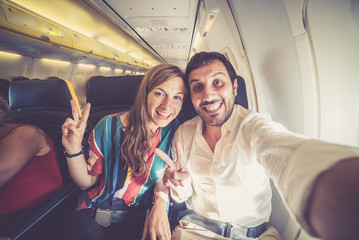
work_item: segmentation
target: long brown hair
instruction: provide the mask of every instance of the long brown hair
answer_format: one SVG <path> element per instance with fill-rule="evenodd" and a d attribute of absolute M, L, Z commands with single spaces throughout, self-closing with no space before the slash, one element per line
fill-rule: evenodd
<path fill-rule="evenodd" d="M 147 110 L 147 97 L 149 92 L 159 85 L 175 77 L 181 77 L 185 83 L 186 79 L 184 73 L 176 66 L 169 64 L 160 64 L 148 70 L 145 75 L 140 86 L 134 103 L 129 112 L 124 137 L 121 147 L 121 156 L 123 160 L 125 160 L 127 166 L 131 168 L 131 174 L 137 176 L 142 174 L 148 170 L 145 161 L 145 157 L 151 144 L 152 134 L 151 130 L 148 128 L 149 124 L 149 116 Z"/>

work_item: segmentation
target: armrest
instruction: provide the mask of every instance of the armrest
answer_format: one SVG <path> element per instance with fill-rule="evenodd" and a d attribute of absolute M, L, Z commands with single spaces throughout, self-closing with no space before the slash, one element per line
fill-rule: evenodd
<path fill-rule="evenodd" d="M 15 222 L 16 218 L 10 221 L 6 230 L 6 233 L 0 233 L 0 240 L 4 237 L 7 239 L 17 239 L 21 237 L 31 235 L 35 233 L 43 232 L 45 229 L 44 225 L 49 223 L 48 219 L 55 216 L 56 218 L 64 214 L 69 214 L 75 207 L 80 190 L 72 181 L 59 190 L 46 200 L 39 205 L 29 213 L 25 217 L 19 221 Z"/>

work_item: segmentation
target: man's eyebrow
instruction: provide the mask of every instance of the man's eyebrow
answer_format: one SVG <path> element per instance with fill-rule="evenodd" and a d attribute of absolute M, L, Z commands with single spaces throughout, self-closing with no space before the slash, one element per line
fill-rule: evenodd
<path fill-rule="evenodd" d="M 223 72 L 217 72 L 215 73 L 210 77 L 214 77 L 218 75 L 225 75 L 223 76 L 227 75 Z"/>
<path fill-rule="evenodd" d="M 200 79 L 193 79 L 189 81 L 189 85 L 191 85 L 191 83 L 196 82 L 200 81 L 198 80 Z"/>
<path fill-rule="evenodd" d="M 218 75 L 221 75 L 226 76 L 226 74 L 224 72 L 220 71 L 219 72 L 215 72 L 215 73 L 211 75 L 212 78 Z M 191 85 L 191 83 L 196 82 L 200 81 L 198 80 L 200 79 L 193 79 L 189 81 L 189 85 Z"/>

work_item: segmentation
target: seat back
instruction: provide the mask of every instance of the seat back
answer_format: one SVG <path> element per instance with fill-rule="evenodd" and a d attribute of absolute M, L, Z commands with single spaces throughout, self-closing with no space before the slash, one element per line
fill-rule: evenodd
<path fill-rule="evenodd" d="M 6 231 L 0 231 L 0 238 L 13 239 L 63 239 L 63 236 L 65 228 L 63 223 L 67 222 L 70 215 L 76 204 L 79 193 L 79 189 L 70 178 L 67 166 L 67 162 L 63 152 L 61 127 L 67 117 L 72 118 L 72 113 L 70 100 L 74 98 L 81 117 L 81 113 L 76 95 L 69 81 L 58 79 L 53 79 L 49 80 L 39 80 L 15 81 L 10 84 L 9 95 L 9 99 L 11 111 L 11 122 L 18 123 L 30 124 L 40 127 L 52 140 L 57 152 L 61 174 L 63 179 L 63 187 L 50 196 L 30 211 L 21 212 L 17 212 L 13 218 L 8 218 Z"/>
<path fill-rule="evenodd" d="M 92 129 L 97 123 L 101 118 L 109 114 L 129 110 L 135 99 L 138 89 L 143 78 L 143 76 L 135 75 L 137 76 L 112 76 L 114 77 L 95 76 L 90 78 L 87 83 L 87 102 L 91 104 L 91 110 L 89 118 L 89 128 Z"/>
<path fill-rule="evenodd" d="M 89 130 L 92 130 L 93 128 L 102 117 L 112 113 L 129 110 L 134 101 L 140 84 L 144 76 L 117 76 L 111 77 L 95 76 L 90 78 L 87 84 L 87 102 L 91 103 L 91 111 L 89 119 Z M 184 101 L 181 111 L 177 117 L 181 124 L 182 123 L 198 115 L 197 114 L 192 105 L 190 96 L 187 96 Z M 237 95 L 234 102 L 241 105 L 246 108 L 248 108 L 248 104 L 245 83 L 242 77 L 238 76 L 237 81 L 238 82 Z"/>
<path fill-rule="evenodd" d="M 12 82 L 10 85 L 9 94 L 9 100 L 11 111 L 11 122 L 18 123 L 31 124 L 39 127 L 51 138 L 57 151 L 58 159 L 64 183 L 71 181 L 67 167 L 67 161 L 63 154 L 64 149 L 61 142 L 62 136 L 62 132 L 61 127 L 67 118 L 71 118 L 72 114 L 70 100 L 74 98 L 77 103 L 78 109 L 79 109 L 77 98 L 70 82 L 59 79 L 54 80 L 41 80 L 19 81 Z"/>
<path fill-rule="evenodd" d="M 248 109 L 248 101 L 247 96 L 246 87 L 244 79 L 240 76 L 237 76 L 237 96 L 235 98 L 235 104 L 238 104 L 247 109 Z"/>
<path fill-rule="evenodd" d="M 8 80 L 4 79 L 0 79 L 0 97 L 6 100 L 7 103 L 9 100 L 8 93 L 9 95 L 9 88 L 10 82 Z"/>

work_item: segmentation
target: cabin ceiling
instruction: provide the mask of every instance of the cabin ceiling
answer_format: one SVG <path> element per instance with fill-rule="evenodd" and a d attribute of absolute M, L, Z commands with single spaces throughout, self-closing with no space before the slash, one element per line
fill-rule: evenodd
<path fill-rule="evenodd" d="M 195 21 L 198 2 L 197 0 L 120 0 L 92 0 L 98 6 L 99 10 L 118 23 L 118 18 L 125 21 L 138 36 L 143 39 L 145 43 L 169 63 L 176 65 L 184 69 L 189 57 L 193 31 Z M 114 15 L 108 14 L 110 8 Z"/>

